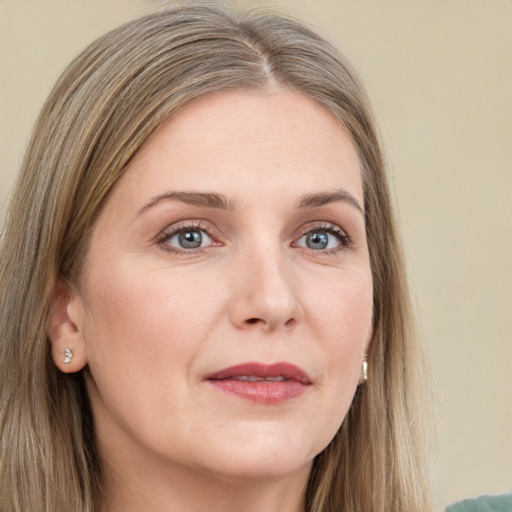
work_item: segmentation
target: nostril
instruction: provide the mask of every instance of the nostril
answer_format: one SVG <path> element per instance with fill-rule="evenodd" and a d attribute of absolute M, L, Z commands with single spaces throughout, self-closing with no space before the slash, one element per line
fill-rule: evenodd
<path fill-rule="evenodd" d="M 268 322 L 261 318 L 254 317 L 246 320 L 246 324 L 251 325 L 262 323 L 268 326 L 270 326 Z M 296 322 L 295 318 L 290 318 L 289 320 L 284 323 L 284 326 L 289 328 L 294 326 Z"/>

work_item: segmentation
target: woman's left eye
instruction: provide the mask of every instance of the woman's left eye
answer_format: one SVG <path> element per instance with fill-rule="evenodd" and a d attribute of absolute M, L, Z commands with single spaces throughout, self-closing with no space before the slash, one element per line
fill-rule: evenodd
<path fill-rule="evenodd" d="M 191 250 L 203 248 L 213 244 L 213 240 L 204 229 L 188 227 L 185 227 L 165 236 L 162 240 L 162 243 L 178 250 Z"/>
<path fill-rule="evenodd" d="M 309 231 L 300 237 L 296 243 L 296 245 L 316 251 L 334 250 L 341 247 L 346 247 L 348 244 L 348 238 L 346 234 L 338 228 L 337 229 L 331 228 L 316 228 Z"/>

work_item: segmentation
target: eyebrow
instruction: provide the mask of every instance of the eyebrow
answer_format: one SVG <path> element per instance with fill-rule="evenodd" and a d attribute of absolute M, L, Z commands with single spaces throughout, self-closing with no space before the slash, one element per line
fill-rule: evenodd
<path fill-rule="evenodd" d="M 163 201 L 178 201 L 187 204 L 200 207 L 231 211 L 235 209 L 235 205 L 233 201 L 228 200 L 224 195 L 216 193 L 188 192 L 171 191 L 154 197 L 146 204 L 138 210 L 136 216 L 139 216 L 157 204 Z M 302 196 L 298 202 L 298 209 L 304 209 L 318 207 L 335 202 L 345 202 L 352 206 L 364 215 L 364 210 L 355 197 L 347 191 L 341 189 L 333 192 L 323 192 Z"/>
<path fill-rule="evenodd" d="M 183 192 L 182 192 L 172 191 L 153 197 L 148 203 L 138 210 L 137 217 L 158 203 L 167 200 L 176 201 L 195 206 L 224 210 L 234 210 L 234 203 L 228 200 L 224 195 L 216 193 Z"/>
<path fill-rule="evenodd" d="M 357 209 L 360 213 L 364 215 L 364 210 L 362 206 L 354 196 L 347 191 L 342 189 L 340 189 L 333 192 L 325 192 L 305 195 L 299 200 L 298 207 L 301 209 L 318 207 L 335 202 L 345 202 Z"/>

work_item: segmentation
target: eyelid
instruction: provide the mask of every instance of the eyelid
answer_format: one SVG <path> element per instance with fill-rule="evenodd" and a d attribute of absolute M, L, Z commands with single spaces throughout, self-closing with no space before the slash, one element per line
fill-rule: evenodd
<path fill-rule="evenodd" d="M 309 222 L 300 228 L 299 235 L 294 237 L 292 243 L 295 244 L 304 236 L 313 231 L 326 231 L 338 237 L 339 241 L 339 248 L 312 251 L 320 254 L 331 253 L 350 248 L 352 241 L 350 237 L 346 231 L 336 224 L 324 221 L 320 221 L 318 222 Z"/>
<path fill-rule="evenodd" d="M 175 254 L 198 254 L 207 250 L 211 247 L 223 245 L 222 235 L 216 227 L 209 221 L 202 219 L 185 219 L 171 224 L 159 232 L 154 242 L 166 251 Z M 299 248 L 308 250 L 318 255 L 332 254 L 351 248 L 352 241 L 346 230 L 334 223 L 326 221 L 312 221 L 303 225 L 299 228 L 298 232 L 291 240 L 291 245 L 296 247 L 298 242 L 302 237 L 315 230 L 328 232 L 337 237 L 339 241 L 339 245 L 335 248 L 314 250 L 302 246 L 298 246 Z M 213 242 L 207 246 L 189 249 L 181 248 L 165 243 L 166 240 L 187 229 L 194 230 L 204 231 Z"/>
<path fill-rule="evenodd" d="M 158 245 L 164 250 L 176 254 L 196 254 L 208 249 L 209 247 L 222 245 L 220 233 L 218 231 L 211 223 L 202 219 L 189 219 L 176 222 L 163 229 L 156 237 L 155 242 Z M 212 241 L 210 245 L 203 247 L 188 249 L 176 247 L 164 242 L 184 230 L 195 230 L 205 232 Z"/>

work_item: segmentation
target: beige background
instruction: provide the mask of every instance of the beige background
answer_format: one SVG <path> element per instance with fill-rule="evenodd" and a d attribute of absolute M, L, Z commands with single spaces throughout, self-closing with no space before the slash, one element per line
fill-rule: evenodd
<path fill-rule="evenodd" d="M 313 20 L 345 50 L 365 79 L 375 103 L 393 175 L 421 323 L 431 355 L 434 378 L 439 441 L 434 460 L 434 490 L 439 508 L 454 500 L 482 493 L 498 493 L 512 490 L 512 278 L 510 270 L 512 255 L 512 1 L 389 1 L 283 0 L 272 2 L 295 9 Z M 147 11 L 163 2 L 152 1 L 32 0 L 0 0 L 0 204 L 3 209 L 33 121 L 54 80 L 73 56 L 95 37 L 125 20 Z"/>

